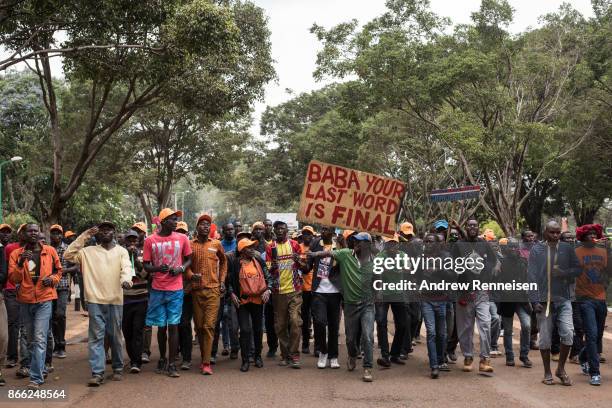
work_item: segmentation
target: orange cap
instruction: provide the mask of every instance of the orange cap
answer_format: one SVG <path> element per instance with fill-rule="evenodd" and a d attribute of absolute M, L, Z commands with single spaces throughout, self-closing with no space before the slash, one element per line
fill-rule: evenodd
<path fill-rule="evenodd" d="M 69 230 L 65 232 L 64 235 L 65 238 L 70 238 L 72 236 L 76 235 L 73 231 Z"/>
<path fill-rule="evenodd" d="M 168 217 L 175 214 L 179 217 L 182 217 L 183 215 L 182 211 L 178 210 L 173 210 L 169 208 L 163 208 L 159 214 L 159 218 L 160 222 L 167 218 Z"/>
<path fill-rule="evenodd" d="M 205 213 L 205 214 L 200 215 L 198 218 L 196 225 L 197 225 L 201 224 L 199 223 L 205 220 L 212 224 L 212 217 L 208 214 Z"/>
<path fill-rule="evenodd" d="M 131 228 L 134 229 L 136 229 L 145 233 L 146 235 L 147 231 L 147 225 L 143 222 L 137 222 L 133 224 Z"/>
<path fill-rule="evenodd" d="M 58 224 L 55 224 L 50 227 L 49 231 L 57 230 L 60 231 L 63 235 L 63 230 L 62 226 Z"/>
<path fill-rule="evenodd" d="M 304 226 L 301 231 L 303 234 L 306 231 L 310 232 L 313 235 L 317 234 L 312 226 Z"/>
<path fill-rule="evenodd" d="M 356 231 L 350 230 L 344 230 L 342 233 L 342 235 L 345 240 L 349 238 L 352 235 L 356 233 Z"/>
<path fill-rule="evenodd" d="M 25 223 L 24 223 L 20 225 L 17 230 L 17 233 L 20 233 L 21 232 L 23 228 L 25 228 L 27 224 Z"/>
<path fill-rule="evenodd" d="M 237 245 L 238 252 L 242 251 L 244 249 L 253 245 L 258 244 L 258 241 L 254 240 L 247 239 L 243 239 L 239 241 Z"/>
<path fill-rule="evenodd" d="M 414 235 L 414 229 L 413 225 L 409 222 L 405 222 L 400 225 L 400 230 L 403 234 L 408 235 Z"/>
<path fill-rule="evenodd" d="M 181 221 L 177 223 L 176 231 L 180 231 L 187 232 L 189 231 L 188 225 L 186 222 L 182 221 Z"/>
<path fill-rule="evenodd" d="M 4 224 L 0 224 L 0 230 L 7 229 L 9 229 L 10 232 L 12 232 L 12 228 L 9 224 L 3 223 Z"/>
<path fill-rule="evenodd" d="M 392 237 L 383 236 L 382 238 L 384 242 L 388 242 L 392 241 L 395 242 L 399 242 L 399 237 L 397 233 Z"/>

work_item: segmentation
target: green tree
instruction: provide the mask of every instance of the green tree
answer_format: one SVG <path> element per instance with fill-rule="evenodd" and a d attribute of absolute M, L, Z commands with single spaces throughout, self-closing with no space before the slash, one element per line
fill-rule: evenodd
<path fill-rule="evenodd" d="M 270 53 L 269 33 L 262 10 L 249 2 L 233 1 L 216 2 L 203 0 L 179 1 L 109 1 L 93 2 L 81 0 L 60 2 L 27 0 L 13 3 L 4 9 L 0 21 L 0 43 L 11 55 L 0 63 L 0 70 L 23 61 L 38 78 L 43 102 L 48 114 L 48 131 L 53 153 L 51 199 L 43 203 L 43 222 L 48 223 L 58 222 L 64 209 L 83 181 L 88 171 L 110 139 L 142 108 L 165 101 L 195 109 L 212 116 L 248 112 L 250 102 L 262 96 L 263 85 L 274 77 Z M 78 131 L 75 143 L 69 143 L 64 125 L 73 121 L 67 119 L 62 108 L 57 81 L 52 76 L 50 59 L 62 55 L 64 75 L 71 86 L 81 87 L 87 91 L 87 101 L 77 113 L 84 125 Z M 69 167 L 67 158 L 76 158 Z"/>

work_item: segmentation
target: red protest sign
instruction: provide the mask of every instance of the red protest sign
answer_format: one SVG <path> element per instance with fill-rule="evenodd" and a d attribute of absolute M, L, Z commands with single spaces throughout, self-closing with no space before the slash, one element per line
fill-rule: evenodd
<path fill-rule="evenodd" d="M 400 208 L 406 189 L 404 182 L 370 173 L 355 170 L 314 160 L 309 163 L 304 186 L 301 196 L 297 219 L 302 222 L 311 223 L 367 232 L 377 235 L 393 236 L 396 228 L 396 215 Z"/>

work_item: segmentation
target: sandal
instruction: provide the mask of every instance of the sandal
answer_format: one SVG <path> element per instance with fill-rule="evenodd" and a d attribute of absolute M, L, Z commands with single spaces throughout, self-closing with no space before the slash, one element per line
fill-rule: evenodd
<path fill-rule="evenodd" d="M 548 385 L 554 385 L 554 381 L 552 377 L 547 377 L 542 380 L 542 382 L 543 384 Z"/>
<path fill-rule="evenodd" d="M 573 385 L 569 377 L 566 373 L 563 374 L 555 373 L 556 377 L 560 380 L 562 385 L 567 386 L 571 386 Z"/>

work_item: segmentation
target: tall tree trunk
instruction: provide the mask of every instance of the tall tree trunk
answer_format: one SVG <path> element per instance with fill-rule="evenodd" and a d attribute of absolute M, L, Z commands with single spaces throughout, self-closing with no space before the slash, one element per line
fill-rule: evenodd
<path fill-rule="evenodd" d="M 152 225 L 153 216 L 153 212 L 151 207 L 150 202 L 147 198 L 144 192 L 140 192 L 138 195 L 139 200 L 144 213 L 146 218 L 149 225 Z"/>
<path fill-rule="evenodd" d="M 574 202 L 570 204 L 576 220 L 577 226 L 594 223 L 594 219 L 597 213 L 601 207 L 601 204 L 586 204 L 579 202 Z"/>

